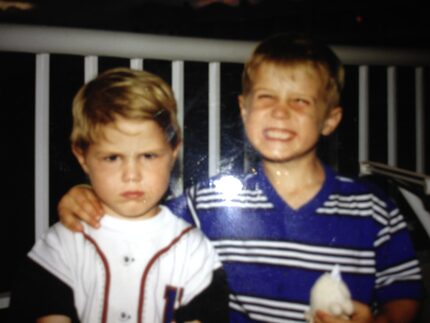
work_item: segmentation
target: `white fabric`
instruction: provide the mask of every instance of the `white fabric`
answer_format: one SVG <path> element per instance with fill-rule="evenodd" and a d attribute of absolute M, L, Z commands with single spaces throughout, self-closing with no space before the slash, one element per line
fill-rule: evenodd
<path fill-rule="evenodd" d="M 192 228 L 189 232 L 190 224 L 174 216 L 167 208 L 162 207 L 161 212 L 153 218 L 137 221 L 124 220 L 107 215 L 102 218 L 101 229 L 96 230 L 84 224 L 85 234 L 71 232 L 59 223 L 55 224 L 36 244 L 28 256 L 63 281 L 73 289 L 77 311 L 81 322 L 102 322 L 104 310 L 107 322 L 138 322 L 139 311 L 142 316 L 142 321 L 153 323 L 162 322 L 165 309 L 165 297 L 166 289 L 177 288 L 183 292 L 177 294 L 174 308 L 178 308 L 179 304 L 186 304 L 210 284 L 213 271 L 221 265 L 212 246 L 199 230 Z M 139 306 L 139 300 L 144 294 L 144 299 Z M 149 271 L 145 277 L 145 270 Z"/>

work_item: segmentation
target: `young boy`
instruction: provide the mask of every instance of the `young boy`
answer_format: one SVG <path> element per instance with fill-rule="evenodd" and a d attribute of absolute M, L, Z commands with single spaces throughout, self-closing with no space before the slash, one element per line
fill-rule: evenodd
<path fill-rule="evenodd" d="M 73 233 L 59 223 L 55 224 L 35 245 L 28 255 L 26 274 L 20 281 L 21 288 L 12 293 L 12 317 L 14 322 L 36 321 L 43 322 L 69 322 L 78 320 L 82 322 L 180 322 L 197 320 L 201 322 L 228 322 L 228 290 L 219 259 L 211 244 L 200 231 L 172 214 L 168 208 L 159 204 L 168 187 L 170 174 L 181 142 L 180 132 L 176 119 L 176 104 L 170 87 L 158 77 L 147 72 L 118 68 L 105 72 L 81 88 L 73 101 L 73 127 L 71 137 L 72 150 L 82 168 L 88 176 L 105 215 L 102 221 L 102 229 L 95 230 L 84 224 L 82 233 Z"/>
<path fill-rule="evenodd" d="M 239 99 L 240 110 L 248 140 L 261 157 L 260 164 L 245 175 L 236 177 L 218 176 L 202 182 L 187 190 L 185 195 L 169 202 L 169 207 L 186 220 L 197 225 L 213 242 L 226 270 L 230 291 L 230 318 L 232 322 L 304 322 L 309 307 L 310 289 L 318 278 L 338 265 L 355 302 L 353 315 L 346 321 L 318 310 L 313 322 L 411 322 L 417 310 L 421 292 L 421 274 L 403 217 L 393 202 L 378 189 L 355 179 L 341 177 L 317 158 L 316 148 L 319 137 L 331 134 L 337 127 L 343 116 L 339 101 L 344 79 L 344 70 L 340 61 L 329 48 L 310 39 L 281 34 L 272 37 L 259 44 L 244 67 L 243 78 L 243 92 Z M 74 216 L 78 216 L 93 224 L 98 206 L 85 197 L 92 191 L 75 187 L 60 201 L 59 210 L 63 222 L 78 230 Z"/>

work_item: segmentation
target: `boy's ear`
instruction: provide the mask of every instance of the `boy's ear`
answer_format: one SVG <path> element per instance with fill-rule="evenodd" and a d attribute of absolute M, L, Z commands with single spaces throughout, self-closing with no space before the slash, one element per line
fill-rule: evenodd
<path fill-rule="evenodd" d="M 322 135 L 327 136 L 331 134 L 338 126 L 342 118 L 343 114 L 343 109 L 340 107 L 334 107 L 329 110 L 325 119 L 321 132 Z"/>
<path fill-rule="evenodd" d="M 84 171 L 86 173 L 88 173 L 88 168 L 86 163 L 85 154 L 82 150 L 75 145 L 72 145 L 72 151 L 74 155 L 77 159 L 81 167 Z"/>
<path fill-rule="evenodd" d="M 246 116 L 247 110 L 245 105 L 245 101 L 246 99 L 244 95 L 239 95 L 238 98 L 238 102 L 240 110 L 240 114 L 241 114 L 242 121 L 244 121 Z"/>
<path fill-rule="evenodd" d="M 177 144 L 175 148 L 173 148 L 173 156 L 172 163 L 171 167 L 174 167 L 176 161 L 179 153 L 180 151 L 181 146 L 181 142 Z"/>

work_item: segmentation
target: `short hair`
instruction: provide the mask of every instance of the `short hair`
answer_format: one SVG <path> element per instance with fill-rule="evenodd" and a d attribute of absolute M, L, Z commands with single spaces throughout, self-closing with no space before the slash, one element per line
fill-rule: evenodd
<path fill-rule="evenodd" d="M 154 120 L 163 129 L 170 144 L 174 149 L 180 142 L 181 136 L 176 114 L 176 102 L 170 86 L 158 76 L 145 71 L 134 70 L 127 68 L 115 68 L 106 71 L 81 87 L 75 96 L 72 105 L 73 125 L 70 139 L 72 144 L 84 151 L 93 143 L 100 139 L 103 134 L 102 127 L 115 122 L 118 117 L 136 120 Z"/>
<path fill-rule="evenodd" d="M 259 68 L 265 64 L 274 64 L 281 67 L 307 66 L 319 73 L 325 85 L 326 99 L 329 106 L 333 107 L 339 104 L 340 98 L 344 83 L 344 67 L 340 60 L 332 50 L 324 44 L 312 38 L 301 34 L 281 33 L 272 36 L 262 41 L 254 50 L 250 58 L 245 64 L 242 76 L 242 90 L 243 94 L 247 94 L 251 91 L 255 76 Z"/>

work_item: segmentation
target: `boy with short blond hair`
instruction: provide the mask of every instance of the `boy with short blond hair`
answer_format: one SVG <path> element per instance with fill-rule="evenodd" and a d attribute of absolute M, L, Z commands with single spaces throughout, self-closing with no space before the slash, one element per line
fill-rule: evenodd
<path fill-rule="evenodd" d="M 227 322 L 228 291 L 220 261 L 211 244 L 198 229 L 178 218 L 160 203 L 168 188 L 170 175 L 181 141 L 180 131 L 176 118 L 176 104 L 170 87 L 160 78 L 147 72 L 118 67 L 103 73 L 80 89 L 73 102 L 73 127 L 71 135 L 72 152 L 87 175 L 104 212 L 101 231 L 84 224 L 83 233 L 72 233 L 60 223 L 55 224 L 35 245 L 28 255 L 25 276 L 20 278 L 21 289 L 17 288 L 12 294 L 12 319 L 16 322 L 36 321 L 43 322 L 130 322 L 189 322 L 197 320 L 201 322 Z"/>
<path fill-rule="evenodd" d="M 240 112 L 248 140 L 260 157 L 260 163 L 246 174 L 234 177 L 218 176 L 199 183 L 187 190 L 183 196 L 169 202 L 169 207 L 186 220 L 199 226 L 214 244 L 226 271 L 230 289 L 230 322 L 304 322 L 309 306 L 310 290 L 320 276 L 338 266 L 354 300 L 354 312 L 347 320 L 319 311 L 313 319 L 316 323 L 353 322 L 413 322 L 422 293 L 421 273 L 403 216 L 393 201 L 379 189 L 359 180 L 338 175 L 318 158 L 316 148 L 320 136 L 328 136 L 336 129 L 342 118 L 342 109 L 339 102 L 344 80 L 344 68 L 335 54 L 326 46 L 310 38 L 280 34 L 269 38 L 259 44 L 244 67 L 243 92 L 239 98 Z M 75 201 L 89 191 L 75 188 L 61 200 L 59 209 L 64 221 L 73 225 L 72 213 L 87 219 L 93 219 L 96 212 L 90 202 L 81 207 Z"/>

